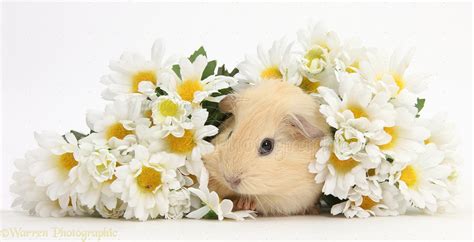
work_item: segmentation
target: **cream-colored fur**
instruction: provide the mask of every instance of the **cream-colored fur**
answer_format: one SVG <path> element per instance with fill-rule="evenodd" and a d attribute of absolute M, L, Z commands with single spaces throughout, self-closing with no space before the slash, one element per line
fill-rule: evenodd
<path fill-rule="evenodd" d="M 304 119 L 311 125 L 326 133 L 330 130 L 319 112 L 319 107 L 313 98 L 303 92 L 299 88 L 285 82 L 273 81 L 267 81 L 255 87 L 250 88 L 234 95 L 231 103 L 226 105 L 232 109 L 233 117 L 227 120 L 220 128 L 220 133 L 213 141 L 216 147 L 215 152 L 203 158 L 210 175 L 209 187 L 223 197 L 230 198 L 236 201 L 244 199 L 253 204 L 247 208 L 254 206 L 259 214 L 268 215 L 281 215 L 304 214 L 313 211 L 320 197 L 322 186 L 314 182 L 314 174 L 308 173 L 308 164 L 315 159 L 315 154 L 319 147 L 320 138 L 307 138 L 302 130 L 290 121 L 296 116 Z M 265 156 L 260 155 L 258 151 L 263 138 L 271 138 L 275 140 L 273 152 Z M 242 181 L 236 188 L 232 189 L 224 177 L 239 177 Z"/>

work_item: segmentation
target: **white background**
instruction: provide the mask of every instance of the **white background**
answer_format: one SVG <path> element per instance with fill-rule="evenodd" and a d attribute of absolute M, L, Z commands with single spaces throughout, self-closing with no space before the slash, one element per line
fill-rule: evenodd
<path fill-rule="evenodd" d="M 138 51 L 147 56 L 154 39 L 161 38 L 166 40 L 168 54 L 187 55 L 203 44 L 206 48 L 209 57 L 232 67 L 242 60 L 245 54 L 255 54 L 257 44 L 271 45 L 271 41 L 286 35 L 291 39 L 296 39 L 295 32 L 312 20 L 323 20 L 344 39 L 358 37 L 368 46 L 391 50 L 399 46 L 415 46 L 417 51 L 409 71 L 413 73 L 433 73 L 429 90 L 422 95 L 428 99 L 422 115 L 429 116 L 438 111 L 445 111 L 457 125 L 461 139 L 460 149 L 464 160 L 461 169 L 461 191 L 459 212 L 449 222 L 424 224 L 426 234 L 443 233 L 444 237 L 451 238 L 449 231 L 456 230 L 455 238 L 473 235 L 468 229 L 471 215 L 472 163 L 472 113 L 471 4 L 411 4 L 345 3 L 325 4 L 321 3 L 217 4 L 189 3 L 169 4 L 107 3 L 72 4 L 56 4 L 6 3 L 2 11 L 2 140 L 1 183 L 0 209 L 8 210 L 13 199 L 9 191 L 14 159 L 22 157 L 26 150 L 35 147 L 32 131 L 51 130 L 63 133 L 71 129 L 86 131 L 85 112 L 91 108 L 101 109 L 105 103 L 99 96 L 103 88 L 98 79 L 108 72 L 108 61 L 119 57 L 123 50 Z M 336 227 L 350 225 L 346 220 L 324 218 Z M 399 226 L 407 226 L 405 222 L 387 220 Z M 423 226 L 419 219 L 432 219 L 417 216 L 417 226 Z M 363 222 L 356 221 L 362 229 L 367 225 Z M 335 229 L 335 237 L 328 238 L 340 238 L 341 234 Z M 375 220 L 366 220 L 368 224 L 376 225 Z M 23 218 L 15 218 L 18 224 L 22 224 Z M 443 230 L 435 230 L 438 224 Z"/>

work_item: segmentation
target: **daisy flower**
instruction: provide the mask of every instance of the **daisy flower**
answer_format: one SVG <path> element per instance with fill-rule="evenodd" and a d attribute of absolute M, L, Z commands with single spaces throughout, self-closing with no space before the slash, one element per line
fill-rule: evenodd
<path fill-rule="evenodd" d="M 141 221 L 145 221 L 149 218 L 155 218 L 167 214 L 169 207 L 169 202 L 168 197 L 171 189 L 181 189 L 181 185 L 176 178 L 176 169 L 184 165 L 184 161 L 181 157 L 165 153 L 159 153 L 150 155 L 147 149 L 143 146 L 137 145 L 134 150 L 134 159 L 129 163 L 116 168 L 116 179 L 111 186 L 112 190 L 120 195 L 120 199 L 128 204 L 123 217 L 129 219 L 135 217 Z"/>
<path fill-rule="evenodd" d="M 140 92 L 140 85 L 147 84 L 156 88 L 156 86 L 160 83 L 161 75 L 171 70 L 172 59 L 164 60 L 164 47 L 161 41 L 157 40 L 153 45 L 151 52 L 151 61 L 138 54 L 132 53 L 124 53 L 118 61 L 111 61 L 109 66 L 112 71 L 112 73 L 101 78 L 101 82 L 107 86 L 106 90 L 102 93 L 103 98 L 107 100 L 112 100 L 130 95 L 135 95 Z"/>
<path fill-rule="evenodd" d="M 53 201 L 46 195 L 46 187 L 41 187 L 36 185 L 35 178 L 31 175 L 29 170 L 32 164 L 36 162 L 35 160 L 25 159 L 19 159 L 15 161 L 15 166 L 17 170 L 13 175 L 13 183 L 10 188 L 10 191 L 18 196 L 12 204 L 12 208 L 19 206 L 23 209 L 28 211 L 30 215 L 37 215 L 41 217 L 61 217 L 74 214 L 70 206 L 61 207 L 58 200 Z"/>
<path fill-rule="evenodd" d="M 217 134 L 218 130 L 215 126 L 209 125 L 204 125 L 208 117 L 208 112 L 204 109 L 197 109 L 191 114 L 192 129 L 185 129 L 184 133 L 181 137 L 177 137 L 171 134 L 162 139 L 156 139 L 154 143 L 152 144 L 150 149 L 159 150 L 178 155 L 186 159 L 186 167 L 187 171 L 194 175 L 198 175 L 203 165 L 202 156 L 211 153 L 214 149 L 213 145 L 205 140 L 203 139 L 206 137 L 211 137 Z"/>
<path fill-rule="evenodd" d="M 35 132 L 35 138 L 41 148 L 31 151 L 26 154 L 26 159 L 30 161 L 30 173 L 34 178 L 36 185 L 46 188 L 46 195 L 53 201 L 58 200 L 60 207 L 66 209 L 71 200 L 70 196 L 74 191 L 74 184 L 70 177 L 70 174 L 75 172 L 78 167 L 78 161 L 80 157 L 76 138 L 72 133 L 68 133 L 63 136 L 49 132 L 44 132 L 40 134 Z"/>
<path fill-rule="evenodd" d="M 143 98 L 136 97 L 124 100 L 115 100 L 112 104 L 107 105 L 104 112 L 90 111 L 87 114 L 87 124 L 92 131 L 97 133 L 89 138 L 98 138 L 107 141 L 112 149 L 122 145 L 131 145 L 136 143 L 136 138 L 134 135 L 135 128 L 140 125 L 150 126 L 150 120 L 143 115 L 142 110 L 142 104 Z"/>
<path fill-rule="evenodd" d="M 394 98 L 392 102 L 398 107 L 404 107 L 411 108 L 411 111 L 416 111 L 413 106 L 416 102 L 416 96 L 426 88 L 426 76 L 418 75 L 409 75 L 405 73 L 410 64 L 414 52 L 413 48 L 405 53 L 400 50 L 395 51 L 390 58 L 389 62 L 385 61 L 388 59 L 384 54 L 375 51 L 368 54 L 367 60 L 360 63 L 360 73 L 362 77 L 374 86 L 377 90 L 389 92 L 392 98 Z"/>
<path fill-rule="evenodd" d="M 458 197 L 458 193 L 459 193 L 457 184 L 458 178 L 458 169 L 461 158 L 457 152 L 449 151 L 445 153 L 444 159 L 441 164 L 449 166 L 451 170 L 451 172 L 447 178 L 446 183 L 446 188 L 449 194 L 449 196 L 445 199 L 438 199 L 438 208 L 436 212 L 443 212 L 456 210 L 455 209 Z"/>
<path fill-rule="evenodd" d="M 203 55 L 199 55 L 193 63 L 187 58 L 181 58 L 179 62 L 180 71 L 179 75 L 173 74 L 168 76 L 168 78 L 164 79 L 162 85 L 160 86 L 164 91 L 170 95 L 177 95 L 183 100 L 194 104 L 198 104 L 205 100 L 217 102 L 225 96 L 217 97 L 212 97 L 211 94 L 216 93 L 220 90 L 233 86 L 237 83 L 234 78 L 225 76 L 218 76 L 212 75 L 203 80 L 202 77 L 204 71 L 208 63 L 207 58 Z"/>
<path fill-rule="evenodd" d="M 451 167 L 442 163 L 444 157 L 444 153 L 436 149 L 435 145 L 428 145 L 425 150 L 414 159 L 407 163 L 395 163 L 399 168 L 399 172 L 396 173 L 396 179 L 398 182 L 398 186 L 405 199 L 411 202 L 416 208 L 424 209 L 428 212 L 437 212 L 437 202 L 440 200 L 447 200 L 450 195 L 446 187 L 446 182 L 451 172 Z"/>
<path fill-rule="evenodd" d="M 356 185 L 362 188 L 367 188 L 366 172 L 361 163 L 351 158 L 345 160 L 341 160 L 334 154 L 333 141 L 330 137 L 326 137 L 321 140 L 320 148 L 316 154 L 316 160 L 309 164 L 309 171 L 312 173 L 316 173 L 315 181 L 318 183 L 324 183 L 322 190 L 324 194 L 330 194 L 342 199 L 347 198 L 349 190 L 352 186 Z"/>
<path fill-rule="evenodd" d="M 254 58 L 249 56 L 241 63 L 238 66 L 239 71 L 238 75 L 241 82 L 242 87 L 248 85 L 252 85 L 269 80 L 283 80 L 298 85 L 301 81 L 301 77 L 299 74 L 292 55 L 292 44 L 288 44 L 284 38 L 278 41 L 275 41 L 270 49 L 266 50 L 261 46 L 258 47 L 258 57 Z"/>
<path fill-rule="evenodd" d="M 302 83 L 304 87 L 312 86 L 313 88 L 320 85 L 335 88 L 337 84 L 334 73 L 336 69 L 336 58 L 340 55 L 341 43 L 336 33 L 327 30 L 323 23 L 309 25 L 306 29 L 299 30 L 298 35 L 299 50 L 297 56 L 299 69 L 304 77 Z M 319 83 L 317 84 L 310 84 L 312 83 Z"/>
<path fill-rule="evenodd" d="M 424 146 L 424 142 L 429 136 L 429 130 L 417 124 L 414 115 L 404 108 L 396 108 L 395 125 L 390 127 L 385 127 L 383 131 L 391 137 L 388 142 L 379 146 L 380 150 L 384 153 L 390 156 L 397 161 L 402 162 L 407 162 L 413 159 L 417 152 L 421 152 Z"/>
<path fill-rule="evenodd" d="M 171 134 L 177 137 L 182 137 L 184 134 L 184 129 L 192 129 L 192 124 L 188 116 L 190 115 L 192 108 L 191 104 L 188 102 L 180 100 L 178 97 L 166 96 L 161 96 L 151 103 L 152 116 L 153 120 L 153 124 L 159 126 L 160 129 L 164 131 L 164 136 Z"/>
<path fill-rule="evenodd" d="M 334 137 L 334 152 L 338 159 L 345 160 L 352 158 L 358 161 L 364 162 L 364 168 L 372 168 L 376 167 L 384 156 L 377 145 L 387 143 L 391 137 L 383 132 L 383 126 L 381 122 L 375 122 L 371 124 L 368 120 L 364 118 L 359 119 L 351 119 L 341 125 L 340 129 L 336 130 Z"/>
<path fill-rule="evenodd" d="M 419 119 L 421 124 L 430 131 L 430 136 L 426 139 L 424 141 L 425 144 L 432 144 L 436 145 L 438 149 L 443 150 L 441 151 L 455 150 L 458 142 L 457 138 L 454 124 L 450 122 L 446 119 L 447 115 L 446 113 L 439 113 L 430 119 Z"/>
<path fill-rule="evenodd" d="M 366 194 L 362 191 L 358 191 L 355 189 L 351 189 L 348 198 L 348 200 L 332 206 L 331 210 L 331 214 L 336 215 L 342 213 L 347 217 L 351 218 L 355 216 L 361 218 L 366 218 L 370 216 L 394 216 L 405 213 L 407 206 L 407 204 L 400 192 L 396 187 L 385 182 L 381 184 L 382 190 L 383 190 L 381 198 L 374 198 Z"/>
<path fill-rule="evenodd" d="M 101 202 L 96 205 L 95 209 L 99 215 L 105 218 L 117 219 L 122 217 L 124 214 L 127 207 L 127 204 L 122 201 L 123 200 L 117 199 L 117 201 L 116 206 L 111 209 L 107 207 L 107 204 Z M 112 190 L 109 191 L 113 194 Z"/>
<path fill-rule="evenodd" d="M 116 157 L 110 153 L 109 149 L 101 147 L 95 147 L 94 144 L 86 142 L 80 142 L 81 157 L 77 171 L 71 175 L 72 179 L 76 179 L 79 181 L 76 189 L 78 196 L 82 203 L 90 208 L 94 208 L 100 204 L 105 206 L 107 209 L 112 210 L 117 207 L 117 196 L 111 191 L 110 186 L 111 184 L 116 178 L 114 174 L 117 163 Z"/>
<path fill-rule="evenodd" d="M 190 194 L 188 190 L 186 189 L 181 189 L 177 190 L 174 190 L 170 191 L 170 193 L 168 197 L 169 201 L 169 208 L 167 214 L 164 216 L 168 219 L 179 219 L 183 218 L 185 214 L 189 213 L 191 208 Z"/>
<path fill-rule="evenodd" d="M 368 48 L 363 47 L 358 39 L 353 39 L 344 44 L 341 48 L 341 52 L 337 59 L 342 64 L 339 69 L 344 71 L 348 73 L 358 73 L 360 68 L 361 61 L 368 61 L 368 54 L 372 50 L 366 49 Z"/>
<path fill-rule="evenodd" d="M 327 123 L 336 129 L 340 127 L 340 124 L 346 122 L 347 120 L 365 118 L 372 122 L 383 122 L 383 126 L 393 126 L 394 122 L 394 110 L 393 105 L 389 103 L 390 96 L 383 92 L 379 92 L 374 94 L 372 90 L 362 83 L 360 79 L 355 76 L 346 76 L 340 80 L 341 82 L 339 90 L 339 95 L 332 89 L 325 87 L 318 87 L 319 93 L 325 103 L 320 108 L 321 113 L 326 117 Z"/>
<path fill-rule="evenodd" d="M 208 218 L 216 218 L 219 220 L 223 220 L 224 218 L 228 218 L 236 220 L 243 220 L 246 218 L 255 218 L 254 211 L 250 211 L 244 210 L 240 211 L 232 212 L 233 204 L 231 200 L 225 199 L 220 202 L 220 200 L 217 193 L 213 191 L 211 193 L 208 188 L 208 182 L 209 176 L 207 171 L 204 167 L 201 172 L 200 182 L 199 189 L 193 188 L 187 188 L 191 193 L 199 198 L 203 205 L 203 206 L 197 209 L 186 215 L 186 217 L 195 219 Z"/>

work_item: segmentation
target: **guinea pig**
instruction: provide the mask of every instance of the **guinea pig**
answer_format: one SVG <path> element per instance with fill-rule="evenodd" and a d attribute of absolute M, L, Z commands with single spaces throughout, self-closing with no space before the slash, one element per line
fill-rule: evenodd
<path fill-rule="evenodd" d="M 221 133 L 211 141 L 215 146 L 214 152 L 204 157 L 204 163 L 209 172 L 209 189 L 217 192 L 221 198 L 228 198 L 234 201 L 235 210 L 254 210 L 258 213 L 265 216 L 273 216 L 315 214 L 319 213 L 319 199 L 322 192 L 322 184 L 317 184 L 314 179 L 314 175 L 308 171 L 308 164 L 314 160 L 319 146 L 320 139 L 329 132 L 329 128 L 319 111 L 319 105 L 314 98 L 303 92 L 300 88 L 285 82 L 271 80 L 227 96 L 218 105 L 223 112 L 232 113 L 232 117 L 228 119 L 219 127 Z"/>

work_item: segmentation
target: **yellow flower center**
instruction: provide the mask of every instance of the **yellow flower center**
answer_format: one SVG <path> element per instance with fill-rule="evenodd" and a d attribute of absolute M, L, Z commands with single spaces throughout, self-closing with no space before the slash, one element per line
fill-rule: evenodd
<path fill-rule="evenodd" d="M 307 93 L 317 93 L 317 89 L 320 85 L 320 83 L 319 81 L 313 82 L 308 79 L 309 78 L 303 77 L 303 79 L 300 85 L 300 88 Z"/>
<path fill-rule="evenodd" d="M 354 62 L 350 65 L 345 68 L 346 72 L 351 73 L 356 73 L 357 71 L 360 67 L 360 63 L 357 61 Z"/>
<path fill-rule="evenodd" d="M 448 175 L 448 180 L 452 182 L 453 181 L 457 180 L 458 176 L 458 174 L 457 170 L 453 170 L 449 176 Z"/>
<path fill-rule="evenodd" d="M 398 74 L 392 74 L 392 76 L 395 82 L 399 89 L 398 90 L 397 94 L 401 92 L 401 90 L 405 88 L 405 82 L 403 78 L 403 77 Z"/>
<path fill-rule="evenodd" d="M 383 79 L 384 75 L 383 73 L 377 73 L 375 77 L 376 80 L 379 81 Z"/>
<path fill-rule="evenodd" d="M 380 149 L 383 150 L 387 150 L 391 149 L 396 146 L 397 141 L 398 137 L 398 132 L 396 127 L 386 127 L 385 126 L 384 131 L 391 136 L 391 141 L 390 139 L 389 143 L 382 145 L 380 145 Z"/>
<path fill-rule="evenodd" d="M 65 153 L 59 156 L 58 155 L 58 160 L 57 160 L 59 168 L 65 172 L 66 174 L 74 167 L 78 165 L 78 161 L 75 160 L 73 153 Z"/>
<path fill-rule="evenodd" d="M 269 67 L 262 71 L 260 75 L 262 79 L 266 80 L 273 79 L 281 79 L 284 77 L 277 66 L 272 66 L 274 67 Z"/>
<path fill-rule="evenodd" d="M 424 141 L 425 146 L 426 145 L 432 143 L 432 142 L 429 138 L 425 140 Z"/>
<path fill-rule="evenodd" d="M 171 152 L 182 154 L 188 153 L 192 151 L 196 144 L 194 140 L 194 133 L 190 130 L 185 130 L 184 135 L 181 137 L 176 137 L 172 135 L 168 135 L 166 138 L 167 143 Z"/>
<path fill-rule="evenodd" d="M 161 102 L 159 107 L 160 113 L 164 116 L 175 116 L 178 112 L 178 105 L 171 100 L 168 99 Z"/>
<path fill-rule="evenodd" d="M 161 179 L 161 173 L 158 171 L 150 167 L 143 166 L 141 172 L 138 176 L 137 179 L 137 183 L 140 188 L 144 191 L 150 192 L 154 192 L 156 188 L 162 184 Z"/>
<path fill-rule="evenodd" d="M 346 173 L 350 171 L 355 167 L 357 166 L 359 162 L 356 161 L 351 158 L 346 160 L 340 160 L 333 154 L 331 154 L 329 161 L 338 172 L 342 173 Z"/>
<path fill-rule="evenodd" d="M 374 201 L 369 197 L 367 196 L 362 196 L 362 202 L 360 206 L 362 208 L 366 210 L 369 210 L 370 209 L 378 203 Z"/>
<path fill-rule="evenodd" d="M 355 104 L 351 104 L 347 106 L 347 109 L 351 111 L 353 114 L 355 118 L 367 117 L 368 116 L 364 109 L 364 108 L 359 105 Z"/>
<path fill-rule="evenodd" d="M 177 91 L 181 98 L 186 101 L 192 102 L 194 98 L 194 94 L 195 92 L 204 90 L 204 89 L 200 81 L 198 80 L 186 80 L 177 87 Z"/>
<path fill-rule="evenodd" d="M 417 183 L 417 174 L 415 169 L 410 165 L 409 165 L 404 169 L 403 169 L 401 173 L 400 180 L 401 180 L 406 183 L 406 184 L 409 188 L 413 188 Z"/>
<path fill-rule="evenodd" d="M 106 129 L 105 134 L 106 139 L 108 140 L 114 137 L 118 139 L 122 139 L 126 136 L 130 134 L 133 134 L 133 131 L 125 129 L 123 125 L 120 122 L 116 122 L 118 123 L 113 124 Z"/>
<path fill-rule="evenodd" d="M 143 81 L 149 81 L 153 83 L 155 86 L 157 83 L 156 74 L 154 71 L 150 70 L 146 70 L 144 71 L 140 71 L 133 75 L 132 79 L 132 83 L 131 92 L 133 93 L 137 93 L 138 91 L 139 84 Z"/>
<path fill-rule="evenodd" d="M 111 178 L 103 182 L 108 183 L 113 183 L 117 178 L 114 174 Z"/>
<path fill-rule="evenodd" d="M 311 67 L 313 61 L 317 59 L 322 59 L 324 57 L 324 53 L 322 48 L 313 48 L 306 53 L 305 58 L 306 59 L 308 60 L 307 67 Z"/>

